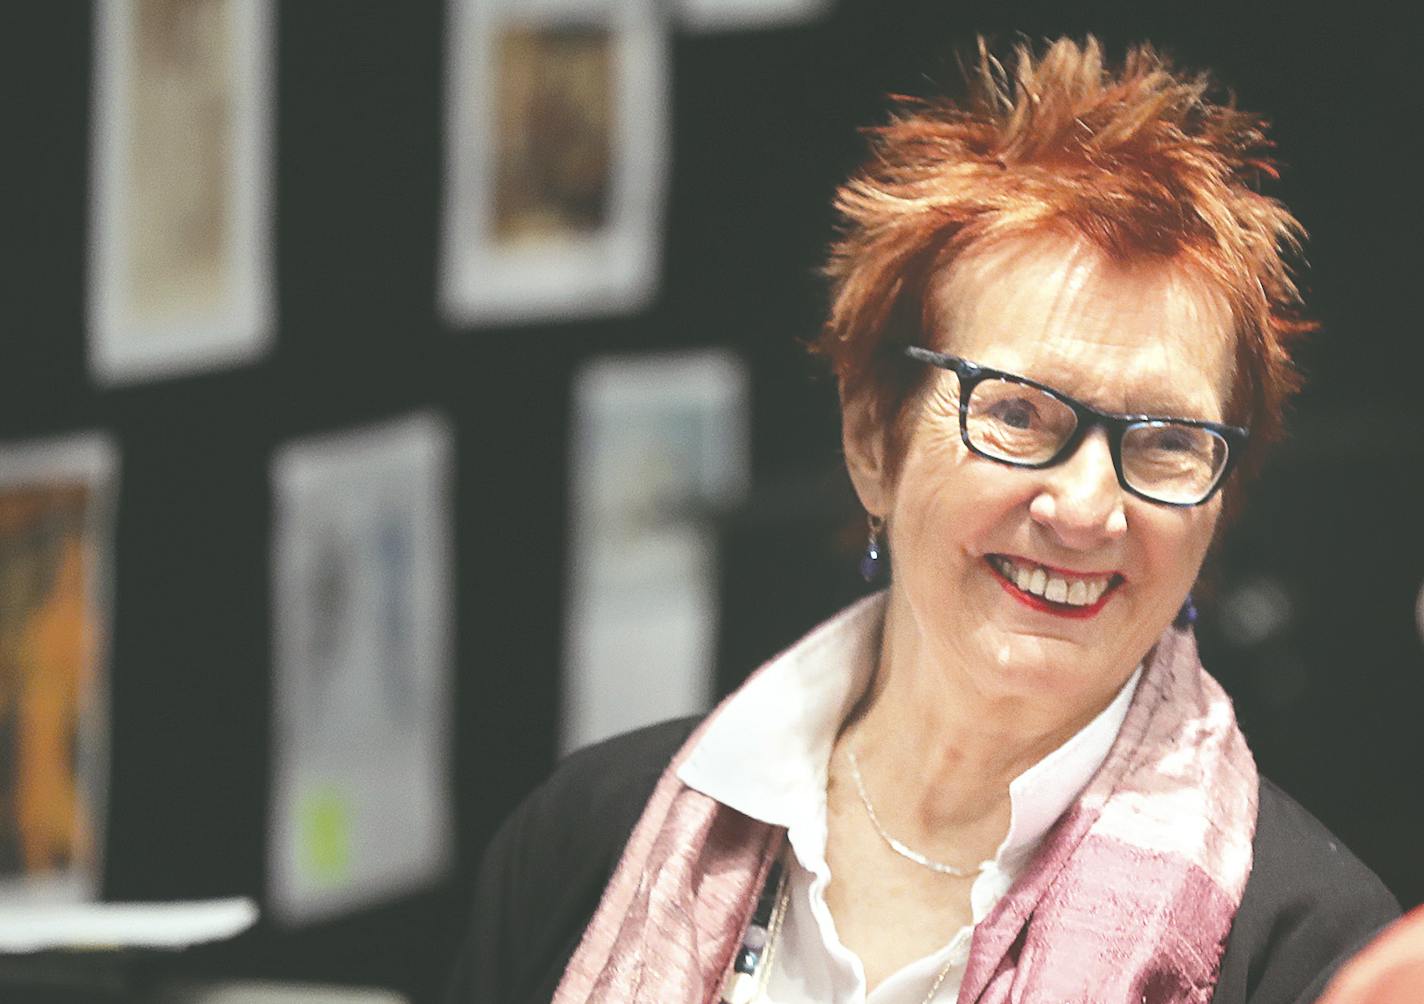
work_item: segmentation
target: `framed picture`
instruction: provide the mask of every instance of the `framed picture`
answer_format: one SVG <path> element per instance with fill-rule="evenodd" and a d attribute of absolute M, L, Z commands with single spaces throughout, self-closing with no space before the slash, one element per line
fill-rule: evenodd
<path fill-rule="evenodd" d="M 674 6 L 680 27 L 693 32 L 706 33 L 734 30 L 765 30 L 786 27 L 808 22 L 826 15 L 832 6 L 831 0 L 677 0 Z"/>
<path fill-rule="evenodd" d="M 107 673 L 118 461 L 116 448 L 101 434 L 0 445 L 0 687 L 0 905 L 80 901 L 98 895 L 107 796 L 109 723 Z"/>
<path fill-rule="evenodd" d="M 450 700 L 452 681 L 452 537 L 450 501 L 453 437 L 444 419 L 422 414 L 370 428 L 303 439 L 282 447 L 271 469 L 274 512 L 272 552 L 274 644 L 272 794 L 269 822 L 269 905 L 277 919 L 290 924 L 314 920 L 412 890 L 443 875 L 452 858 L 449 783 Z"/>
<path fill-rule="evenodd" d="M 272 10 L 270 0 L 98 0 L 95 21 L 88 321 L 90 370 L 98 382 L 110 384 L 178 375 L 251 360 L 267 350 L 275 324 L 271 258 Z"/>
<path fill-rule="evenodd" d="M 450 50 L 447 55 L 447 144 L 440 275 L 442 310 L 452 324 L 461 325 L 586 316 L 632 311 L 653 297 L 660 268 L 660 230 L 667 155 L 667 40 L 655 0 L 451 0 Z"/>
<path fill-rule="evenodd" d="M 565 752 L 643 724 L 707 709 L 714 690 L 718 612 L 717 519 L 745 495 L 749 474 L 747 379 L 739 359 L 721 351 L 597 359 L 582 370 L 575 381 L 571 454 L 571 526 L 560 745 Z"/>

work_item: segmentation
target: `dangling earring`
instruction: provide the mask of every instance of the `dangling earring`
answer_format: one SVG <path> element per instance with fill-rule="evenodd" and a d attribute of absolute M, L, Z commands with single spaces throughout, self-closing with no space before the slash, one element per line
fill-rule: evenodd
<path fill-rule="evenodd" d="M 1173 626 L 1179 630 L 1185 630 L 1191 627 L 1197 620 L 1198 614 L 1190 592 L 1185 599 L 1174 620 Z"/>
<path fill-rule="evenodd" d="M 867 514 L 868 537 L 866 549 L 860 563 L 860 573 L 868 584 L 877 585 L 884 581 L 888 571 L 888 556 L 885 552 L 882 540 L 885 523 L 882 517 L 872 514 Z"/>

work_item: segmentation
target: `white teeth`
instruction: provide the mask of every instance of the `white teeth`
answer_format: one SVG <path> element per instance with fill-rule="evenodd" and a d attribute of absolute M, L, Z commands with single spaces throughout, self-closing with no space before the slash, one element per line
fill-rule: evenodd
<path fill-rule="evenodd" d="M 1025 566 L 1000 555 L 992 555 L 989 561 L 1010 581 L 1025 592 L 1045 598 L 1051 602 L 1075 606 L 1086 606 L 1094 604 L 1105 594 L 1110 584 L 1110 579 L 1079 579 L 1050 574 L 1042 567 Z"/>

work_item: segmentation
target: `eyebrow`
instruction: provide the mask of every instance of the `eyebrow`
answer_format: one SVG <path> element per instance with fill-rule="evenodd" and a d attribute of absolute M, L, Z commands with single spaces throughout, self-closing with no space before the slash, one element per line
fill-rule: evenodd
<path fill-rule="evenodd" d="M 1128 395 L 1126 400 L 1134 404 L 1146 400 L 1148 405 L 1129 408 L 1124 414 L 1148 414 L 1166 417 L 1176 417 L 1215 421 L 1224 420 L 1225 407 L 1215 406 L 1215 402 L 1192 401 L 1173 395 L 1140 398 L 1134 395 Z"/>

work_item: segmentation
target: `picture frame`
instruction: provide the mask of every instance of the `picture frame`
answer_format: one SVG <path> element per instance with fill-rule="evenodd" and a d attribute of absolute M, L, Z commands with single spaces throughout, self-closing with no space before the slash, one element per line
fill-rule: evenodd
<path fill-rule="evenodd" d="M 272 0 L 98 0 L 95 11 L 88 285 L 88 368 L 101 386 L 172 377 L 253 361 L 270 350 L 276 321 L 272 263 L 273 15 Z"/>
<path fill-rule="evenodd" d="M 679 27 L 686 32 L 697 34 L 745 30 L 774 30 L 807 23 L 826 16 L 832 7 L 832 0 L 677 0 L 675 7 Z"/>
<path fill-rule="evenodd" d="M 293 925 L 319 920 L 416 889 L 443 876 L 453 861 L 450 779 L 451 701 L 453 682 L 453 530 L 451 511 L 453 431 L 443 416 L 424 412 L 366 427 L 306 437 L 284 444 L 272 459 L 273 529 L 271 548 L 273 639 L 271 787 L 268 827 L 268 906 L 277 922 Z"/>
<path fill-rule="evenodd" d="M 640 309 L 654 297 L 660 272 L 661 226 L 667 165 L 667 34 L 655 0 L 451 0 L 446 77 L 446 162 L 439 279 L 441 311 L 451 325 L 461 327 L 620 314 Z"/>
<path fill-rule="evenodd" d="M 79 903 L 97 897 L 101 885 L 109 780 L 109 645 L 112 624 L 114 555 L 119 469 L 118 448 L 107 435 L 91 432 L 0 444 L 0 577 L 6 601 L 0 605 L 0 836 L 0 906 Z"/>
<path fill-rule="evenodd" d="M 719 624 L 718 521 L 747 495 L 750 480 L 749 379 L 740 357 L 722 349 L 593 359 L 578 372 L 574 381 L 570 459 L 570 519 L 560 743 L 563 752 L 654 722 L 707 710 L 715 694 L 715 650 Z"/>

